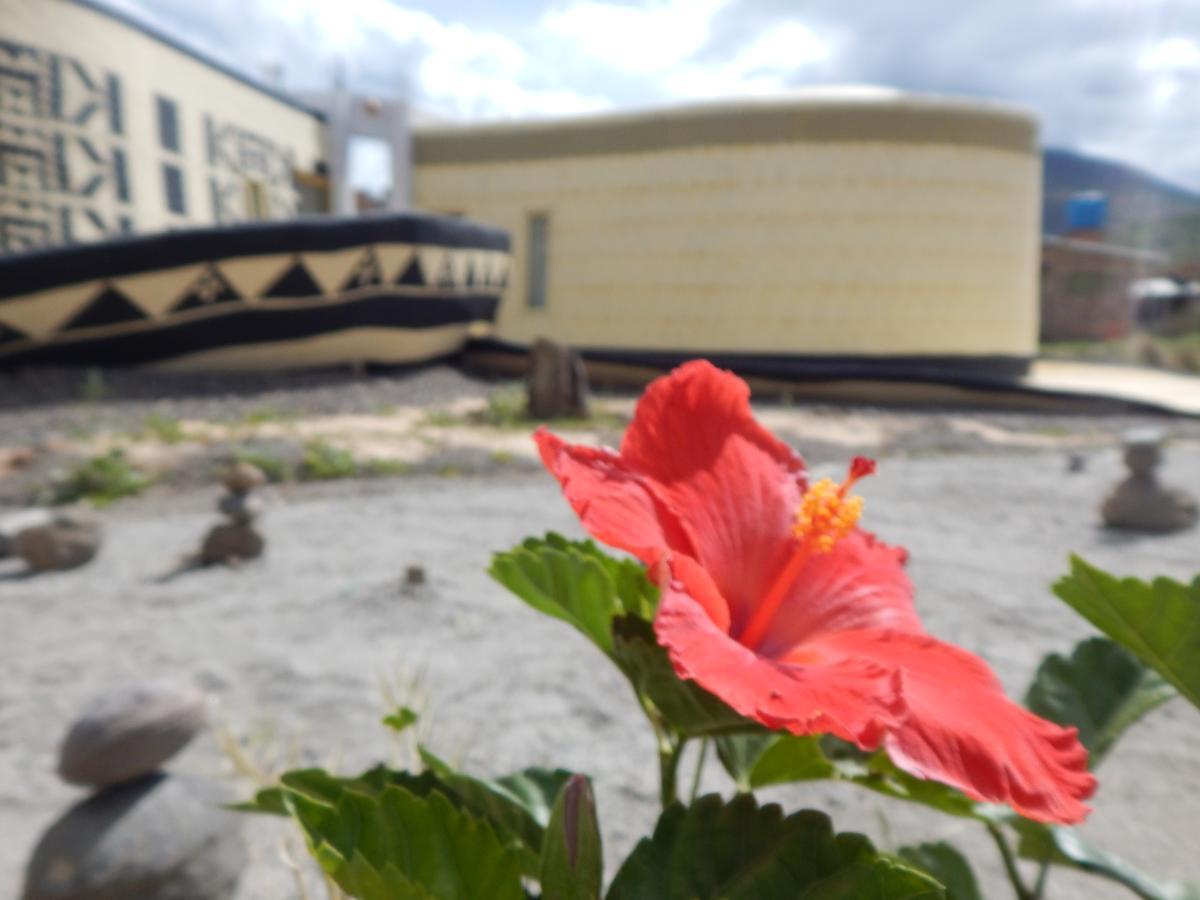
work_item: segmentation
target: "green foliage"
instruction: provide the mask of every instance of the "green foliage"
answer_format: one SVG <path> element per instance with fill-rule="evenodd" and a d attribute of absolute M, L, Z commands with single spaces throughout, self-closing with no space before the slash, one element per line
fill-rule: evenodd
<path fill-rule="evenodd" d="M 1126 730 L 1149 712 L 1175 696 L 1175 690 L 1155 672 L 1142 664 L 1133 653 L 1108 639 L 1099 637 L 1079 642 L 1069 658 L 1056 654 L 1045 657 L 1026 696 L 1026 706 L 1038 715 L 1062 725 L 1078 727 L 1080 741 L 1090 751 L 1092 768 L 1096 766 Z"/>
<path fill-rule="evenodd" d="M 947 900 L 984 900 L 968 860 L 951 844 L 944 842 L 935 842 L 898 848 L 898 856 L 916 868 L 932 876 L 945 887 Z"/>
<path fill-rule="evenodd" d="M 751 774 L 756 764 L 770 745 L 775 742 L 776 735 L 765 730 L 751 731 L 715 736 L 714 742 L 719 760 L 733 781 L 739 793 L 751 791 Z"/>
<path fill-rule="evenodd" d="M 657 601 L 657 590 L 636 561 L 615 559 L 604 553 L 592 541 L 572 542 L 552 532 L 540 539 L 531 538 L 509 551 L 495 554 L 489 572 L 493 578 L 535 609 L 573 625 L 611 657 L 613 653 L 612 621 L 616 616 L 631 614 L 647 620 L 652 617 Z"/>
<path fill-rule="evenodd" d="M 382 723 L 397 732 L 402 732 L 418 721 L 419 717 L 417 713 L 412 709 L 408 707 L 399 707 L 396 711 L 383 718 Z"/>
<path fill-rule="evenodd" d="M 1144 900 L 1200 900 L 1200 886 L 1155 880 L 1114 856 L 1089 844 L 1075 830 L 1020 819 L 1011 823 L 1019 835 L 1018 853 L 1021 857 L 1081 871 L 1120 884 Z"/>
<path fill-rule="evenodd" d="M 781 736 L 771 735 L 748 770 L 747 782 L 749 787 L 756 788 L 770 785 L 835 777 L 837 773 L 835 765 L 825 754 L 816 736 Z"/>
<path fill-rule="evenodd" d="M 334 798 L 326 792 L 311 793 L 285 779 L 285 803 L 290 813 L 301 824 L 313 854 L 321 866 L 343 890 L 364 900 L 477 900 L 483 896 L 497 900 L 524 900 L 518 854 L 501 844 L 491 826 L 459 810 L 439 791 L 420 796 L 402 787 L 388 785 L 376 797 L 344 787 Z"/>
<path fill-rule="evenodd" d="M 350 452 L 320 439 L 307 443 L 300 467 L 301 478 L 305 480 L 330 480 L 355 477 L 359 472 L 358 464 Z"/>
<path fill-rule="evenodd" d="M 283 411 L 272 407 L 260 407 L 248 411 L 242 416 L 241 421 L 244 424 L 253 426 L 287 419 L 289 415 Z"/>
<path fill-rule="evenodd" d="M 539 879 L 542 890 L 542 900 L 598 900 L 602 889 L 602 847 L 594 799 L 588 779 L 574 774 L 559 793 L 547 827 L 542 852 Z"/>
<path fill-rule="evenodd" d="M 1194 705 L 1200 708 L 1200 576 L 1189 585 L 1160 577 L 1149 583 L 1134 578 L 1118 579 L 1073 556 L 1071 573 L 1058 581 L 1053 588 L 1057 595 L 1108 636 L 1131 651 L 1144 663 L 1156 671 Z"/>
<path fill-rule="evenodd" d="M 677 676 L 664 648 L 657 643 L 650 622 L 635 615 L 615 617 L 611 627 L 613 659 L 632 684 L 637 694 L 650 702 L 665 721 L 678 733 L 686 737 L 702 737 L 756 728 L 756 724 L 749 721 L 692 681 L 685 681 Z"/>
<path fill-rule="evenodd" d="M 531 768 L 496 779 L 483 779 L 458 772 L 424 748 L 419 749 L 422 760 L 429 771 L 438 781 L 440 788 L 465 810 L 489 823 L 521 857 L 524 872 L 529 875 L 537 874 L 543 838 L 555 799 L 573 773 L 567 771 Z"/>
<path fill-rule="evenodd" d="M 124 497 L 137 495 L 153 484 L 155 479 L 131 466 L 122 449 L 113 449 L 107 453 L 87 459 L 76 466 L 51 486 L 50 501 L 55 504 L 67 504 L 85 500 L 97 506 L 103 506 Z"/>
<path fill-rule="evenodd" d="M 143 432 L 163 443 L 170 444 L 177 444 L 183 442 L 187 436 L 179 420 L 175 418 L 156 414 L 150 414 L 143 421 Z"/>
<path fill-rule="evenodd" d="M 397 459 L 386 459 L 379 458 L 368 461 L 365 465 L 365 473 L 372 477 L 395 477 L 411 474 L 413 467 L 409 462 Z"/>
<path fill-rule="evenodd" d="M 488 395 L 486 408 L 482 414 L 482 421 L 487 424 L 499 427 L 526 427 L 529 421 L 526 391 L 523 385 L 515 384 L 497 389 Z"/>
<path fill-rule="evenodd" d="M 828 816 L 814 811 L 802 811 L 786 817 L 776 804 L 760 807 L 752 796 L 742 794 L 727 803 L 715 795 L 705 796 L 687 808 L 674 804 L 663 813 L 651 838 L 643 839 L 621 867 L 607 895 L 608 900 L 776 900 L 843 898 L 847 900 L 913 900 L 946 896 L 935 880 L 897 861 L 878 854 L 866 838 L 856 834 L 835 834 Z"/>
<path fill-rule="evenodd" d="M 279 483 L 291 481 L 296 476 L 293 468 L 288 461 L 278 456 L 246 448 L 238 448 L 233 451 L 233 461 L 249 463 L 260 469 L 271 483 Z"/>
<path fill-rule="evenodd" d="M 88 368 L 80 388 L 80 398 L 84 403 L 93 404 L 99 403 L 108 398 L 111 392 L 104 375 L 103 370 L 96 368 Z"/>
<path fill-rule="evenodd" d="M 426 410 L 423 417 L 423 424 L 436 427 L 449 427 L 460 423 L 460 418 L 448 410 L 435 408 Z"/>

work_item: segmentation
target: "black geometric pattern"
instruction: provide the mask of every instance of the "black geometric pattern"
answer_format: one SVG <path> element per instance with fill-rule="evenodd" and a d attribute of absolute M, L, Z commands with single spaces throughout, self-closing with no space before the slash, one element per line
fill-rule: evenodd
<path fill-rule="evenodd" d="M 416 253 L 414 253 L 410 261 L 395 283 L 399 285 L 426 286 L 426 282 L 421 264 Z"/>
<path fill-rule="evenodd" d="M 378 286 L 382 284 L 382 275 L 377 256 L 372 248 L 368 248 L 340 288 L 342 292 L 367 287 Z"/>
<path fill-rule="evenodd" d="M 22 340 L 27 337 L 25 334 L 0 322 L 0 345 Z"/>
<path fill-rule="evenodd" d="M 180 312 L 192 309 L 210 307 L 217 304 L 242 301 L 242 297 L 211 263 L 189 288 L 180 301 L 172 308 L 171 312 Z"/>
<path fill-rule="evenodd" d="M 322 296 L 324 292 L 314 279 L 302 262 L 296 260 L 275 282 L 262 293 L 263 299 L 285 299 L 315 297 Z"/>
<path fill-rule="evenodd" d="M 456 286 L 452 261 L 448 254 L 444 259 L 434 285 L 439 288 L 452 288 Z"/>
<path fill-rule="evenodd" d="M 77 329 L 147 319 L 143 310 L 111 286 L 106 286 L 104 291 L 75 316 L 59 329 L 63 332 Z"/>

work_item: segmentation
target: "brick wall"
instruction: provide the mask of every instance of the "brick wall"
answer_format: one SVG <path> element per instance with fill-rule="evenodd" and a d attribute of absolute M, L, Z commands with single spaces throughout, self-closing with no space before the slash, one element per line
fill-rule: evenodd
<path fill-rule="evenodd" d="M 1041 271 L 1041 321 L 1040 334 L 1043 341 L 1066 340 L 1099 340 L 1125 337 L 1134 327 L 1133 309 L 1128 293 L 1130 283 L 1135 279 L 1158 273 L 1165 265 L 1165 259 L 1158 254 L 1086 240 L 1047 237 L 1043 239 Z"/>

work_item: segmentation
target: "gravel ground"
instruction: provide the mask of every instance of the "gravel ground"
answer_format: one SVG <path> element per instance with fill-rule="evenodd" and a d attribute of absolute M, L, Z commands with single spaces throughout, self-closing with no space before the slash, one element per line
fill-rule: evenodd
<path fill-rule="evenodd" d="M 255 755 L 283 754 L 291 764 L 314 760 L 353 770 L 395 751 L 379 722 L 382 682 L 400 683 L 430 711 L 422 722 L 432 748 L 474 770 L 494 775 L 529 764 L 565 765 L 594 775 L 610 867 L 652 823 L 656 795 L 652 742 L 621 678 L 571 629 L 533 613 L 486 577 L 489 554 L 543 529 L 580 534 L 549 476 L 500 469 L 480 476 L 330 483 L 273 490 L 264 526 L 270 542 L 266 558 L 239 570 L 205 569 L 161 584 L 155 579 L 192 548 L 213 518 L 213 490 L 166 492 L 117 504 L 103 512 L 108 542 L 94 564 L 77 571 L 24 580 L 14 562 L 0 564 L 0 814 L 0 895 L 18 890 L 24 860 L 42 830 L 80 794 L 54 777 L 55 750 L 68 722 L 95 691 L 125 679 L 173 674 L 194 677 L 219 700 L 222 718 Z M 848 449 L 888 449 L 880 476 L 865 483 L 867 526 L 910 549 L 919 606 L 931 631 L 986 656 L 1015 695 L 1021 693 L 1043 653 L 1067 650 L 1090 629 L 1048 593 L 1071 550 L 1119 573 L 1190 578 L 1200 566 L 1200 537 L 1195 530 L 1168 537 L 1124 538 L 1095 527 L 1095 506 L 1122 469 L 1111 436 L 1134 419 L 770 409 L 765 416 L 819 462 L 817 474 L 840 472 Z M 1194 834 L 1200 794 L 1200 713 L 1175 700 L 1124 741 L 1106 762 L 1088 835 L 1150 872 L 1200 881 Z M 816 786 L 771 794 L 791 807 L 809 803 L 827 808 L 839 828 L 910 841 L 950 837 L 975 853 L 988 897 L 1008 897 L 990 846 L 974 828 L 854 790 Z M 268 389 L 273 402 L 367 409 L 381 402 L 434 402 L 481 388 L 448 369 L 370 381 Z M 254 818 L 251 832 L 256 861 L 243 880 L 239 900 L 293 896 L 278 850 L 279 825 Z M 51 405 L 0 413 L 0 443 L 61 430 L 78 409 Z M 1163 475 L 1175 484 L 1200 488 L 1200 446 L 1193 423 L 1170 423 L 1178 437 Z M 110 405 L 137 417 L 151 403 L 192 404 L 216 417 L 263 401 L 218 393 L 184 400 L 147 397 Z M 1048 896 L 1057 900 L 1126 897 L 1121 891 L 1066 873 L 1055 873 Z M 206 736 L 177 759 L 176 769 L 205 774 L 229 772 L 228 760 Z M 430 584 L 406 594 L 399 581 L 409 563 L 426 566 Z M 1068 475 L 1064 453 L 1084 446 L 1086 470 Z M 721 790 L 719 772 L 708 770 L 703 785 Z"/>

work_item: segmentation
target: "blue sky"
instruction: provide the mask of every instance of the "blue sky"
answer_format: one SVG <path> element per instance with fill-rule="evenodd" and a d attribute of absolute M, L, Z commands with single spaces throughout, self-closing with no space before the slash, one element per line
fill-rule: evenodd
<path fill-rule="evenodd" d="M 292 90 L 327 89 L 339 71 L 354 91 L 406 97 L 430 115 L 466 120 L 554 115 L 770 93 L 811 85 L 868 84 L 1003 100 L 1032 108 L 1042 117 L 1043 141 L 1129 162 L 1200 190 L 1200 0 L 581 0 L 110 0 L 103 0 L 258 78 L 269 72 Z"/>

